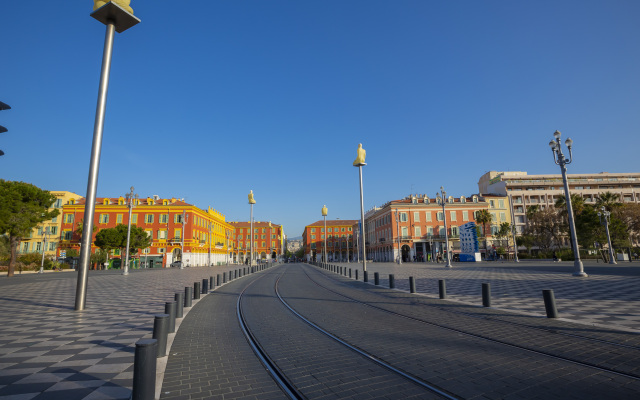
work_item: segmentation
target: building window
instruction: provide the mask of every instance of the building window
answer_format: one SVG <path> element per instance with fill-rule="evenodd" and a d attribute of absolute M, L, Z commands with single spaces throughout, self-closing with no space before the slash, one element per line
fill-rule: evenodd
<path fill-rule="evenodd" d="M 315 235 L 311 235 L 311 239 L 314 240 L 316 238 Z"/>
<path fill-rule="evenodd" d="M 456 221 L 457 219 L 457 215 L 456 211 L 450 211 L 450 217 L 451 221 Z"/>
<path fill-rule="evenodd" d="M 420 221 L 419 212 L 414 212 L 414 220 L 415 222 L 419 222 Z"/>
<path fill-rule="evenodd" d="M 123 219 L 123 214 L 117 214 L 116 223 L 121 224 Z"/>
<path fill-rule="evenodd" d="M 54 204 L 54 208 L 61 208 L 62 206 L 62 199 L 57 199 Z"/>
<path fill-rule="evenodd" d="M 401 236 L 403 237 L 407 237 L 408 235 L 407 227 L 401 227 Z"/>
<path fill-rule="evenodd" d="M 265 236 L 267 235 L 261 235 L 261 239 L 265 239 Z"/>
<path fill-rule="evenodd" d="M 154 222 L 154 215 L 152 214 L 145 214 L 145 223 L 149 224 Z"/>
<path fill-rule="evenodd" d="M 146 230 L 146 233 L 149 238 L 153 238 L 153 230 Z"/>
<path fill-rule="evenodd" d="M 451 229 L 451 234 L 454 236 L 458 236 L 459 234 L 458 227 L 456 226 L 452 226 Z"/>
<path fill-rule="evenodd" d="M 263 241 L 262 243 L 262 247 L 266 247 L 266 242 Z"/>
<path fill-rule="evenodd" d="M 183 215 L 181 214 L 175 214 L 174 217 L 174 223 L 183 223 Z"/>
<path fill-rule="evenodd" d="M 429 211 L 428 210 L 425 214 L 427 223 L 432 221 L 432 213 Z"/>
<path fill-rule="evenodd" d="M 29 247 L 29 243 L 28 242 L 24 242 L 23 244 L 22 251 L 24 253 L 28 252 Z"/>
<path fill-rule="evenodd" d="M 463 221 L 469 221 L 468 212 L 469 211 L 464 211 L 462 212 L 463 216 Z"/>
<path fill-rule="evenodd" d="M 498 200 L 499 208 L 503 208 L 505 207 L 504 202 L 504 200 Z"/>
<path fill-rule="evenodd" d="M 57 223 L 57 216 L 55 217 L 53 217 L 51 222 L 53 223 Z"/>
<path fill-rule="evenodd" d="M 275 241 L 272 241 L 271 243 L 271 247 L 275 247 Z"/>
<path fill-rule="evenodd" d="M 407 220 L 407 213 L 405 212 L 401 212 L 400 215 L 400 221 L 403 222 L 407 222 L 408 218 Z"/>
<path fill-rule="evenodd" d="M 132 214 L 131 222 L 132 224 L 136 224 L 137 223 L 138 215 L 136 214 Z"/>
<path fill-rule="evenodd" d="M 345 228 L 341 228 L 341 232 L 345 232 Z M 343 234 L 343 236 L 344 236 L 344 235 Z"/>
<path fill-rule="evenodd" d="M 99 223 L 101 223 L 105 224 L 109 222 L 109 214 L 100 214 L 99 221 Z"/>
<path fill-rule="evenodd" d="M 73 232 L 71 231 L 65 231 L 63 232 L 64 236 L 64 240 L 68 240 L 67 241 L 71 240 L 73 236 Z"/>
<path fill-rule="evenodd" d="M 167 231 L 165 230 L 158 230 L 158 239 L 166 239 L 167 237 Z"/>
<path fill-rule="evenodd" d="M 325 234 L 321 235 L 321 239 L 325 239 L 325 235 L 323 235 Z"/>
<path fill-rule="evenodd" d="M 490 200 L 490 208 L 495 208 L 495 204 L 494 200 Z"/>
<path fill-rule="evenodd" d="M 182 233 L 181 229 L 175 229 L 174 232 L 174 238 L 179 239 L 181 239 L 181 235 Z"/>
<path fill-rule="evenodd" d="M 506 222 L 506 213 L 504 212 L 500 212 L 500 221 L 502 222 Z"/>
<path fill-rule="evenodd" d="M 55 251 L 57 247 L 57 242 L 49 242 L 49 251 Z"/>
<path fill-rule="evenodd" d="M 315 233 L 315 228 L 311 228 L 311 232 L 314 233 Z"/>
<path fill-rule="evenodd" d="M 74 214 L 66 214 L 64 218 L 64 222 L 67 223 L 73 223 L 74 221 Z"/>
<path fill-rule="evenodd" d="M 433 236 L 433 227 L 427 227 L 427 236 L 429 237 Z"/>
<path fill-rule="evenodd" d="M 415 227 L 415 235 L 416 237 L 420 237 L 422 236 L 421 232 L 421 228 L 419 227 Z"/>
<path fill-rule="evenodd" d="M 166 248 L 158 248 L 158 252 L 159 254 L 163 254 L 166 253 Z"/>
<path fill-rule="evenodd" d="M 57 228 L 57 226 L 54 226 L 50 227 L 50 234 L 53 235 L 57 235 L 58 226 Z"/>
<path fill-rule="evenodd" d="M 439 235 L 443 237 L 445 236 L 445 229 L 444 227 L 440 227 L 439 230 Z"/>
<path fill-rule="evenodd" d="M 243 239 L 243 235 L 238 235 L 238 239 L 241 240 Z"/>
<path fill-rule="evenodd" d="M 161 214 L 159 217 L 159 222 L 164 224 L 168 223 L 169 217 L 169 215 L 167 214 Z"/>
<path fill-rule="evenodd" d="M 41 252 L 42 250 L 42 244 L 41 242 L 37 242 L 35 248 L 36 246 L 35 251 L 37 252 Z"/>
<path fill-rule="evenodd" d="M 442 221 L 444 216 L 443 217 L 443 212 L 437 212 L 437 221 Z"/>

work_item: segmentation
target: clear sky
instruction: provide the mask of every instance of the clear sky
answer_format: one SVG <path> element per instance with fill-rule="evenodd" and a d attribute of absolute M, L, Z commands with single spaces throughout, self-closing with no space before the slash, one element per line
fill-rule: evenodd
<path fill-rule="evenodd" d="M 283 224 L 289 237 L 300 236 L 305 225 L 321 218 L 321 207 L 326 203 L 330 218 L 358 219 L 360 210 L 358 172 L 352 165 L 359 142 L 367 151 L 364 184 L 364 209 L 414 193 L 434 195 L 442 185 L 453 196 L 477 194 L 477 179 L 488 170 L 519 170 L 534 173 L 559 173 L 547 144 L 556 129 L 573 138 L 575 161 L 569 167 L 569 173 L 640 172 L 640 1 L 426 1 L 327 0 L 317 1 L 164 1 L 132 0 L 131 7 L 143 22 L 122 34 L 116 34 L 100 168 L 98 197 L 124 195 L 132 185 L 141 196 L 179 197 L 204 209 L 210 206 L 224 213 L 228 220 L 249 220 L 248 191 L 255 192 L 254 219 Z M 0 178 L 29 182 L 49 190 L 70 190 L 85 197 L 105 27 L 89 16 L 93 1 L 20 1 L 0 1 L 0 99 L 13 109 L 0 112 L 0 124 L 10 129 L 0 136 Z"/>

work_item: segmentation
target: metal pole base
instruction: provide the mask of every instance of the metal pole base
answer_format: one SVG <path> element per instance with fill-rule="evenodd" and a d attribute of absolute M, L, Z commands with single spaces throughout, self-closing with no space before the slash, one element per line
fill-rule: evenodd
<path fill-rule="evenodd" d="M 588 276 L 584 271 L 582 261 L 578 260 L 576 261 L 574 261 L 574 266 L 575 272 L 571 275 L 578 277 L 588 277 Z"/>

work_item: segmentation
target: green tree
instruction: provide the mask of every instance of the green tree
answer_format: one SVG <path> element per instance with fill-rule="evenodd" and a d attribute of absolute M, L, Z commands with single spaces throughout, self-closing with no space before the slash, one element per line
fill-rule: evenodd
<path fill-rule="evenodd" d="M 528 213 L 527 220 L 527 224 L 523 233 L 531 238 L 532 245 L 536 246 L 543 251 L 548 251 L 559 243 L 562 233 L 558 226 L 558 216 L 556 210 L 549 208 L 543 210 L 538 208 L 537 211 Z"/>
<path fill-rule="evenodd" d="M 0 180 L 0 232 L 6 233 L 9 239 L 10 249 L 10 257 L 7 277 L 14 276 L 18 247 L 22 239 L 29 234 L 31 230 L 43 222 L 51 219 L 59 214 L 59 210 L 55 209 L 48 211 L 57 198 L 48 191 L 43 190 L 31 184 L 20 182 Z"/>
<path fill-rule="evenodd" d="M 487 224 L 491 224 L 491 223 L 493 219 L 492 215 L 488 210 L 484 209 L 479 211 L 478 211 L 475 218 L 477 223 L 479 223 L 483 225 L 482 235 L 485 239 L 485 256 L 487 253 L 488 246 L 487 237 L 487 230 L 486 228 Z"/>
<path fill-rule="evenodd" d="M 113 228 L 102 229 L 96 234 L 96 238 L 94 244 L 98 247 L 106 251 L 110 251 L 114 249 L 119 249 L 122 255 L 126 252 L 127 234 L 128 225 L 119 224 Z M 130 235 L 129 252 L 131 256 L 137 253 L 138 249 L 144 249 L 152 245 L 152 239 L 143 228 L 132 225 Z"/>
<path fill-rule="evenodd" d="M 612 211 L 621 205 L 620 200 L 620 194 L 614 193 L 608 191 L 603 193 L 598 194 L 596 200 L 596 207 L 599 211 L 603 205 L 607 211 Z"/>

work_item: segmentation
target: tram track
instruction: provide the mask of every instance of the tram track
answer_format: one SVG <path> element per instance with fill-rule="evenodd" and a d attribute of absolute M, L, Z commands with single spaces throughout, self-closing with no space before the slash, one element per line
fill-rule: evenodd
<path fill-rule="evenodd" d="M 455 400 L 461 399 L 439 387 L 399 369 L 385 362 L 374 355 L 346 342 L 315 324 L 303 316 L 287 303 L 280 294 L 278 285 L 286 270 L 279 275 L 274 284 L 275 298 L 294 316 L 315 331 L 321 333 L 324 337 L 354 353 L 354 357 L 359 357 L 381 367 L 389 373 L 423 389 L 430 393 L 432 398 Z M 277 363 L 269 354 L 258 338 L 258 334 L 252 330 L 243 307 L 243 299 L 251 286 L 268 275 L 263 275 L 247 284 L 240 293 L 236 305 L 236 312 L 240 326 L 249 344 L 258 358 L 283 392 L 290 399 L 309 399 L 287 375 L 287 372 L 280 368 Z"/>
<path fill-rule="evenodd" d="M 547 352 L 516 344 L 479 334 L 429 321 L 409 315 L 404 314 L 368 303 L 336 291 L 323 285 L 311 277 L 304 268 L 303 271 L 310 281 L 319 287 L 325 290 L 355 303 L 406 319 L 429 325 L 430 326 L 443 329 L 458 334 L 495 343 L 539 355 L 597 370 L 613 374 L 630 379 L 636 380 L 640 380 L 640 374 L 636 373 L 627 372 L 605 367 L 597 364 L 557 355 Z M 638 347 L 577 335 L 563 334 L 566 336 L 594 342 L 622 349 L 640 351 Z M 532 327 L 523 324 L 509 323 L 523 328 L 542 331 L 542 330 L 550 334 L 562 334 L 564 333 L 550 331 L 545 329 Z M 438 309 L 443 312 L 449 312 L 470 317 L 487 319 L 484 317 L 472 316 L 462 312 Z M 325 274 L 321 275 L 337 283 L 342 283 Z M 510 323 L 502 320 L 491 319 L 491 322 L 501 322 Z"/>

